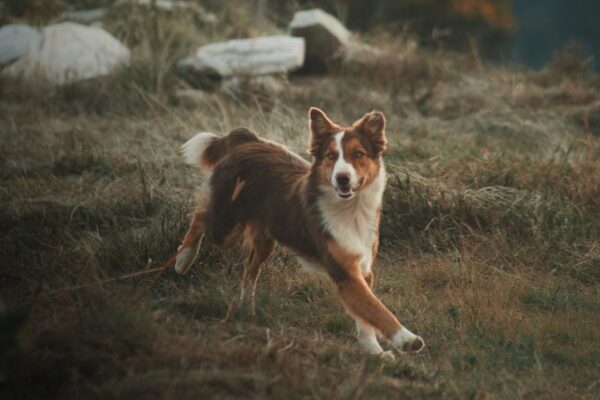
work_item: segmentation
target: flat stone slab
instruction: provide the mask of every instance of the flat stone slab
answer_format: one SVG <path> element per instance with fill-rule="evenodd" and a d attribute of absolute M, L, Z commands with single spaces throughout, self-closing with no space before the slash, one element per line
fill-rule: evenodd
<path fill-rule="evenodd" d="M 119 67 L 129 65 L 130 53 L 128 49 L 109 33 L 100 28 L 85 26 L 69 22 L 65 22 L 48 26 L 43 29 L 43 43 L 40 49 L 29 53 L 3 70 L 3 74 L 28 80 L 45 80 L 55 84 L 65 84 L 110 74 Z"/>
<path fill-rule="evenodd" d="M 36 29 L 24 24 L 12 24 L 0 27 L 0 66 L 7 64 L 25 56 L 29 53 L 37 51 L 41 48 L 43 37 L 42 33 Z"/>
<path fill-rule="evenodd" d="M 297 11 L 289 25 L 289 33 L 293 36 L 303 37 L 306 42 L 306 68 L 310 69 L 318 70 L 327 68 L 327 63 L 332 59 L 334 55 L 349 43 L 351 34 L 341 22 L 333 16 L 319 9 Z"/>
<path fill-rule="evenodd" d="M 304 39 L 290 36 L 269 36 L 250 39 L 239 39 L 218 43 L 213 43 L 199 48 L 194 56 L 181 61 L 179 67 L 186 68 L 191 68 L 201 73 L 216 74 L 222 77 L 239 76 L 253 76 L 286 73 L 303 66 L 305 51 Z"/>

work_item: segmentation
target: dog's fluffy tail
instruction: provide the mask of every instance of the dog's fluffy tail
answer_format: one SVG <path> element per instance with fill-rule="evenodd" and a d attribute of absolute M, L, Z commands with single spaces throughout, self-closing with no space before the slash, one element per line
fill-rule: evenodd
<path fill-rule="evenodd" d="M 219 137 L 211 133 L 205 132 L 198 133 L 184 144 L 182 145 L 181 150 L 185 160 L 188 164 L 199 167 L 202 172 L 210 172 L 220 160 L 225 157 L 232 148 L 244 143 L 251 142 L 255 142 L 260 140 L 255 134 L 246 128 L 241 127 L 231 132 L 227 136 Z"/>

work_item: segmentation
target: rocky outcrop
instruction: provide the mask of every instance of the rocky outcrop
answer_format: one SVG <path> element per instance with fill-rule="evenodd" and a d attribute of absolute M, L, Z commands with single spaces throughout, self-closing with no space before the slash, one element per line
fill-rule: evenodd
<path fill-rule="evenodd" d="M 285 74 L 301 67 L 304 61 L 305 48 L 303 39 L 287 36 L 270 36 L 251 39 L 239 39 L 218 43 L 213 43 L 199 48 L 194 56 L 182 60 L 177 65 L 179 73 L 192 87 L 210 88 L 217 82 L 224 78 L 239 77 L 252 77 L 276 74 Z"/>
<path fill-rule="evenodd" d="M 43 41 L 43 35 L 39 30 L 23 24 L 14 24 L 5 26 L 0 29 L 0 66 L 6 65 L 19 59 L 25 56 L 29 53 L 39 51 Z"/>
<path fill-rule="evenodd" d="M 43 80 L 60 85 L 110 74 L 118 68 L 129 64 L 130 51 L 115 38 L 103 29 L 66 22 L 48 26 L 43 29 L 43 42 L 41 47 L 34 51 L 30 51 L 25 55 L 3 70 L 3 74 L 32 81 Z"/>
<path fill-rule="evenodd" d="M 349 44 L 351 34 L 340 21 L 333 16 L 319 9 L 297 11 L 289 25 L 289 32 L 292 36 L 303 37 L 306 43 L 306 56 L 305 67 L 306 71 L 322 72 L 328 69 L 329 64 L 337 53 Z"/>
<path fill-rule="evenodd" d="M 198 71 L 205 71 L 209 73 L 216 73 L 222 77 L 235 76 L 252 76 L 285 73 L 298 68 L 303 65 L 305 48 L 303 39 L 286 36 L 270 36 L 251 39 L 239 39 L 218 43 L 213 43 L 199 48 L 194 56 L 181 61 L 182 66 L 192 67 Z"/>

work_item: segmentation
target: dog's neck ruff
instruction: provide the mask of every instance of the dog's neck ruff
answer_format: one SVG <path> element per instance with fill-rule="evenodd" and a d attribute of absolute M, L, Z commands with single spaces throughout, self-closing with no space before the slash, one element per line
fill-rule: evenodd
<path fill-rule="evenodd" d="M 322 187 L 317 203 L 321 216 L 322 227 L 333 236 L 337 243 L 349 252 L 361 256 L 360 265 L 363 274 L 369 274 L 371 267 L 373 246 L 378 238 L 378 229 L 379 215 L 386 179 L 385 169 L 382 161 L 380 161 L 380 167 L 377 177 L 369 184 L 361 190 L 357 192 L 354 198 L 347 200 L 340 199 L 336 191 L 331 187 Z"/>

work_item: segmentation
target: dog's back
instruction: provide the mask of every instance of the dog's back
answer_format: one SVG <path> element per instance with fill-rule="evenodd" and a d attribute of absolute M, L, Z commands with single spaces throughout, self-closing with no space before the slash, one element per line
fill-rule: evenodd
<path fill-rule="evenodd" d="M 239 234 L 246 224 L 259 222 L 264 228 L 264 233 L 275 238 L 280 243 L 313 258 L 317 253 L 306 226 L 305 205 L 305 189 L 310 167 L 309 163 L 284 147 L 275 143 L 261 139 L 244 128 L 240 128 L 221 138 L 214 138 L 203 153 L 200 163 L 202 169 L 211 168 L 211 175 L 208 183 L 211 195 L 206 207 L 206 221 L 205 232 L 211 240 L 220 245 L 224 245 L 233 240 L 231 232 Z"/>
<path fill-rule="evenodd" d="M 219 137 L 211 133 L 205 132 L 198 133 L 184 144 L 181 148 L 182 152 L 187 163 L 193 166 L 198 166 L 202 172 L 211 171 L 218 162 L 234 149 L 242 144 L 259 142 L 261 141 L 256 134 L 243 127 L 234 130 L 224 137 Z"/>

